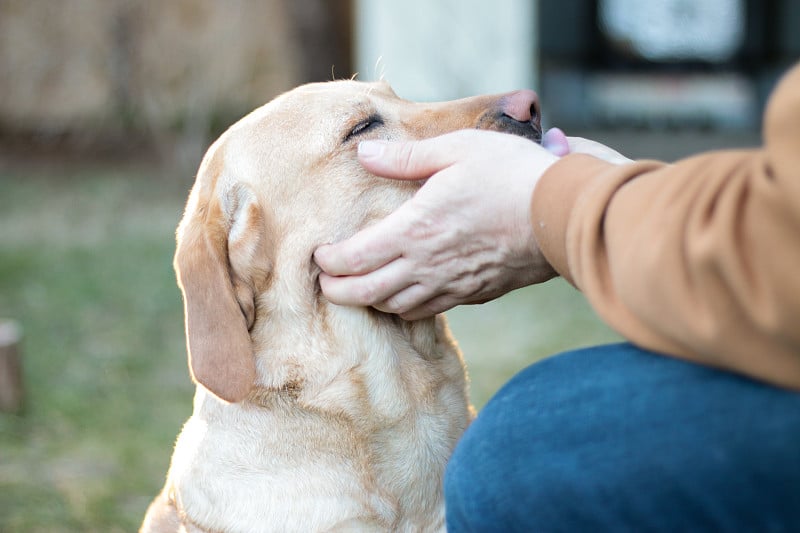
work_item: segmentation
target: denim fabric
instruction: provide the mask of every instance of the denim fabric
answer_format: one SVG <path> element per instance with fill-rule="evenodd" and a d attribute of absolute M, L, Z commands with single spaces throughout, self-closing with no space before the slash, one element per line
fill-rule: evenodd
<path fill-rule="evenodd" d="M 534 531 L 539 532 L 589 532 L 800 531 L 800 393 L 775 388 L 744 377 L 644 351 L 627 343 L 572 351 L 534 364 L 517 375 L 487 404 L 460 441 L 446 470 L 445 485 L 448 530 L 452 532 Z"/>

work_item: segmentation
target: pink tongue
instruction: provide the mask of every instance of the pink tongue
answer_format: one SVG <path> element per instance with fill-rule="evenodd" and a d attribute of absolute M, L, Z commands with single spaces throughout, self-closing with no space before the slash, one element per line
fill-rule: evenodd
<path fill-rule="evenodd" d="M 562 156 L 569 154 L 569 146 L 567 138 L 563 131 L 555 127 L 548 130 L 544 135 L 542 139 L 542 146 L 555 155 Z"/>

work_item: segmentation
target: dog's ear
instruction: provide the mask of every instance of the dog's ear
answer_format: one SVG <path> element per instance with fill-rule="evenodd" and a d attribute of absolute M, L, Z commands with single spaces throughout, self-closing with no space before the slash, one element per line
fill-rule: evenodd
<path fill-rule="evenodd" d="M 270 277 L 270 244 L 265 218 L 254 195 L 246 186 L 236 185 L 225 190 L 216 178 L 210 187 L 195 186 L 178 230 L 178 241 L 174 264 L 184 300 L 186 334 L 190 368 L 193 379 L 223 400 L 237 402 L 246 398 L 256 380 L 256 370 L 250 332 L 255 320 L 258 292 L 264 288 Z"/>

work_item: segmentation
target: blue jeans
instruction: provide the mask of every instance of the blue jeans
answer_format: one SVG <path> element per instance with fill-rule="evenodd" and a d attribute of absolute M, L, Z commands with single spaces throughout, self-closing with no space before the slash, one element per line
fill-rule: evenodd
<path fill-rule="evenodd" d="M 775 388 L 740 376 L 648 352 L 626 343 L 569 352 L 532 365 L 516 376 L 490 400 L 460 441 L 446 470 L 445 487 L 448 532 L 589 532 L 800 531 L 800 393 Z"/>

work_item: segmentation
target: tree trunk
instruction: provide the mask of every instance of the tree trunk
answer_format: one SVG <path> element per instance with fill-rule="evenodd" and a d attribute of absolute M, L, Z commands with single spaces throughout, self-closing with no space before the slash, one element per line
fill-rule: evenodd
<path fill-rule="evenodd" d="M 24 397 L 22 374 L 20 345 L 21 335 L 19 325 L 12 321 L 0 320 L 0 412 L 9 412 L 16 413 L 21 411 Z"/>

